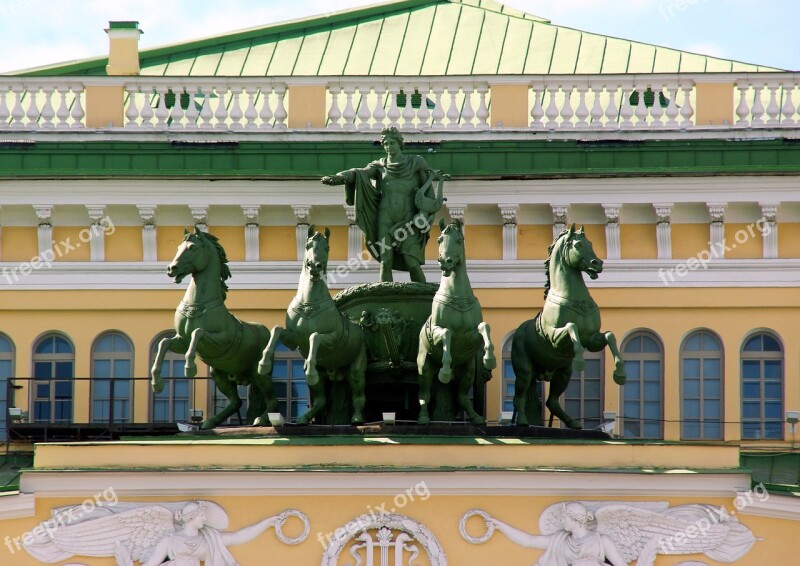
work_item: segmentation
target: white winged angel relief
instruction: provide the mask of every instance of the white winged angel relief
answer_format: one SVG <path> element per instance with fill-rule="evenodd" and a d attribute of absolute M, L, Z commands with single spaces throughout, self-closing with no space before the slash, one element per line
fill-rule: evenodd
<path fill-rule="evenodd" d="M 43 529 L 33 529 L 40 534 L 24 543 L 25 551 L 43 563 L 57 563 L 76 556 L 97 557 L 115 557 L 117 566 L 133 566 L 137 563 L 143 566 L 200 566 L 202 561 L 205 566 L 239 566 L 227 547 L 250 542 L 273 526 L 280 541 L 289 544 L 298 544 L 307 538 L 309 531 L 308 518 L 297 510 L 288 510 L 236 531 L 225 532 L 229 522 L 227 514 L 221 506 L 210 501 L 184 501 L 164 503 L 119 503 L 113 507 L 99 508 L 83 515 L 80 506 L 53 509 L 52 514 L 59 526 L 53 528 L 53 520 L 42 523 Z M 282 532 L 282 527 L 291 516 L 297 517 L 303 524 L 303 531 L 298 537 L 288 538 Z M 74 521 L 63 517 L 77 517 Z"/>
<path fill-rule="evenodd" d="M 749 529 L 730 516 L 709 505 L 694 504 L 669 507 L 667 503 L 626 503 L 620 502 L 573 501 L 550 505 L 539 518 L 540 535 L 528 533 L 505 523 L 480 510 L 471 510 L 463 516 L 460 526 L 461 535 L 468 541 L 477 544 L 488 541 L 496 529 L 518 545 L 545 551 L 534 566 L 628 566 L 635 561 L 636 566 L 652 566 L 658 554 L 673 555 L 703 554 L 709 558 L 724 563 L 735 562 L 747 553 L 756 540 Z M 487 532 L 478 538 L 468 535 L 466 522 L 473 516 L 479 516 L 485 521 Z M 705 564 L 701 562 L 684 562 L 684 566 Z"/>

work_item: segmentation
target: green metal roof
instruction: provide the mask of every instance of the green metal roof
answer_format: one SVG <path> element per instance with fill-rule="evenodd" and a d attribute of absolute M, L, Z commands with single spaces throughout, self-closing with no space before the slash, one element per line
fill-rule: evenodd
<path fill-rule="evenodd" d="M 681 51 L 553 25 L 547 20 L 503 5 L 493 0 L 396 0 L 391 2 L 309 18 L 259 27 L 209 38 L 142 51 L 140 55 L 143 76 L 286 76 L 349 75 L 471 75 L 666 73 L 741 72 L 772 71 L 776 69 Z M 38 68 L 19 73 L 27 75 L 104 75 L 107 58 L 96 59 Z"/>

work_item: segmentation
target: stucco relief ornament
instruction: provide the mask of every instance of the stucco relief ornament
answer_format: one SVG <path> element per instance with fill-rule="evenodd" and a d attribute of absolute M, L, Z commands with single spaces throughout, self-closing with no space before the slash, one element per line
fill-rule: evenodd
<path fill-rule="evenodd" d="M 636 566 L 652 566 L 658 554 L 669 555 L 703 554 L 710 559 L 725 563 L 733 563 L 743 557 L 757 540 L 749 529 L 730 516 L 709 505 L 694 504 L 669 507 L 669 503 L 635 503 L 623 502 L 571 501 L 550 505 L 539 517 L 539 535 L 528 533 L 505 523 L 480 510 L 470 510 L 463 516 L 459 527 L 462 538 L 474 544 L 486 543 L 497 530 L 520 546 L 545 550 L 534 566 L 628 566 L 635 562 Z M 475 515 L 484 521 L 487 530 L 477 538 L 467 531 L 467 523 Z M 683 562 L 682 566 L 702 566 L 704 562 Z"/>
<path fill-rule="evenodd" d="M 307 538 L 311 527 L 306 515 L 299 511 L 291 509 L 236 531 L 225 531 L 229 523 L 228 515 L 222 507 L 210 501 L 183 501 L 153 504 L 119 502 L 112 507 L 99 508 L 87 513 L 79 506 L 52 509 L 52 519 L 33 530 L 32 540 L 25 540 L 24 548 L 33 557 L 43 563 L 56 563 L 75 557 L 115 557 L 117 566 L 200 566 L 201 562 L 206 566 L 239 566 L 227 547 L 243 544 L 253 540 L 273 526 L 279 540 L 286 544 L 298 544 Z M 283 527 L 293 516 L 303 524 L 303 531 L 297 537 L 289 537 L 283 533 Z"/>

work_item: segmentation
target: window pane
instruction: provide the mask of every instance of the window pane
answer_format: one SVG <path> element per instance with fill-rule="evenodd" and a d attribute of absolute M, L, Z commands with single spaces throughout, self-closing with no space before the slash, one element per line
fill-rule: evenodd
<path fill-rule="evenodd" d="M 642 349 L 642 345 L 641 344 L 642 340 L 642 336 L 635 336 L 628 341 L 625 347 L 624 351 L 627 353 L 641 353 Z"/>
<path fill-rule="evenodd" d="M 49 362 L 34 362 L 34 378 L 39 379 L 50 379 L 52 376 L 52 364 Z"/>
<path fill-rule="evenodd" d="M 700 359 L 696 358 L 685 358 L 683 363 L 684 377 L 691 378 L 696 378 L 700 377 Z"/>
<path fill-rule="evenodd" d="M 685 379 L 684 382 L 684 397 L 690 399 L 696 399 L 700 397 L 700 381 L 697 379 Z"/>
<path fill-rule="evenodd" d="M 637 361 L 625 361 L 624 366 L 628 379 L 632 379 L 635 380 L 640 378 L 641 372 L 640 363 Z"/>
<path fill-rule="evenodd" d="M 648 360 L 643 361 L 644 369 L 643 373 L 645 380 L 660 380 L 661 374 L 661 365 L 660 361 Z"/>
<path fill-rule="evenodd" d="M 700 402 L 697 400 L 688 400 L 684 402 L 684 419 L 700 419 Z"/>
<path fill-rule="evenodd" d="M 780 352 L 781 350 L 780 344 L 778 342 L 775 338 L 769 335 L 763 335 L 763 351 L 776 352 Z"/>
<path fill-rule="evenodd" d="M 782 384 L 779 382 L 766 382 L 764 386 L 764 393 L 765 399 L 781 399 L 783 390 Z"/>
<path fill-rule="evenodd" d="M 660 400 L 661 396 L 661 384 L 658 382 L 654 382 L 646 381 L 644 385 L 644 398 L 647 400 Z"/>
<path fill-rule="evenodd" d="M 704 415 L 704 419 L 717 419 L 721 418 L 721 405 L 720 401 L 714 400 L 716 401 L 705 401 L 703 405 Z"/>
<path fill-rule="evenodd" d="M 757 419 L 761 417 L 761 409 L 760 402 L 750 402 L 748 401 L 743 403 L 743 418 L 748 419 Z"/>
<path fill-rule="evenodd" d="M 106 379 L 98 380 L 100 379 L 94 381 L 94 387 L 93 389 L 95 398 L 110 398 L 110 381 Z"/>
<path fill-rule="evenodd" d="M 288 379 L 288 362 L 284 360 L 275 360 L 273 366 L 272 377 L 278 379 Z"/>
<path fill-rule="evenodd" d="M 188 398 L 189 394 L 189 384 L 188 380 L 182 379 L 173 379 L 174 395 L 180 398 Z"/>
<path fill-rule="evenodd" d="M 7 378 L 12 377 L 12 364 L 11 360 L 0 360 L 0 379 L 4 379 Z"/>
<path fill-rule="evenodd" d="M 72 348 L 70 344 L 64 338 L 60 337 L 55 337 L 55 347 L 56 353 L 63 353 L 72 354 Z"/>
<path fill-rule="evenodd" d="M 759 382 L 744 382 L 743 387 L 743 397 L 746 399 L 760 399 L 761 394 L 760 392 L 761 388 Z"/>
<path fill-rule="evenodd" d="M 55 378 L 73 378 L 73 362 L 69 361 L 63 362 L 55 362 Z"/>
<path fill-rule="evenodd" d="M 55 399 L 71 399 L 72 395 L 72 383 L 68 381 L 57 381 L 55 384 Z"/>
<path fill-rule="evenodd" d="M 742 437 L 745 439 L 761 439 L 761 428 L 759 423 L 745 422 L 742 426 Z"/>
<path fill-rule="evenodd" d="M 642 351 L 645 353 L 660 353 L 661 351 L 659 346 L 657 342 L 651 338 L 646 336 L 642 338 Z"/>
<path fill-rule="evenodd" d="M 641 396 L 640 391 L 640 383 L 635 381 L 627 381 L 623 388 L 623 393 L 625 401 L 639 400 Z"/>
<path fill-rule="evenodd" d="M 742 360 L 742 377 L 745 379 L 757 379 L 761 377 L 761 373 L 760 362 L 757 360 Z"/>
<path fill-rule="evenodd" d="M 704 377 L 721 377 L 721 359 L 717 358 L 707 358 L 703 360 L 703 373 Z"/>
<path fill-rule="evenodd" d="M 722 439 L 722 427 L 720 423 L 710 422 L 707 421 L 703 423 L 703 436 L 705 439 L 714 440 Z"/>
<path fill-rule="evenodd" d="M 127 378 L 132 377 L 131 370 L 131 364 L 130 360 L 125 359 L 121 360 L 114 360 L 114 377 L 119 378 Z"/>
<path fill-rule="evenodd" d="M 94 377 L 101 378 L 107 378 L 111 377 L 111 360 L 106 360 L 96 359 L 94 362 Z"/>
<path fill-rule="evenodd" d="M 780 379 L 782 376 L 782 360 L 764 360 L 764 377 L 767 379 Z"/>
<path fill-rule="evenodd" d="M 743 350 L 749 352 L 754 352 L 761 351 L 762 349 L 761 339 L 761 335 L 757 335 L 750 338 L 746 343 Z"/>
<path fill-rule="evenodd" d="M 589 399 L 600 399 L 601 393 L 600 380 L 596 379 L 592 379 L 586 381 L 584 385 L 584 398 Z"/>
<path fill-rule="evenodd" d="M 53 337 L 48 337 L 41 340 L 37 346 L 35 350 L 36 353 L 40 353 L 45 354 L 54 352 L 54 341 Z"/>
<path fill-rule="evenodd" d="M 95 347 L 95 352 L 101 352 L 105 353 L 112 352 L 113 348 L 112 335 L 106 334 L 96 342 Z"/>
<path fill-rule="evenodd" d="M 703 350 L 710 352 L 716 352 L 721 351 L 721 345 L 718 339 L 714 336 L 708 333 L 703 333 Z"/>
<path fill-rule="evenodd" d="M 783 419 L 782 402 L 780 401 L 775 402 L 773 401 L 768 401 L 764 403 L 765 415 L 764 415 L 766 419 Z"/>
<path fill-rule="evenodd" d="M 696 352 L 701 350 L 701 333 L 695 333 L 686 340 L 684 347 L 685 351 L 692 351 Z"/>
<path fill-rule="evenodd" d="M 292 378 L 301 378 L 305 377 L 304 366 L 304 360 L 292 360 Z"/>
<path fill-rule="evenodd" d="M 683 422 L 683 437 L 687 439 L 697 439 L 701 438 L 700 431 L 700 423 L 696 422 Z"/>
<path fill-rule="evenodd" d="M 710 399 L 717 399 L 721 398 L 721 380 L 717 379 L 703 379 L 703 394 L 705 398 Z"/>
<path fill-rule="evenodd" d="M 0 353 L 11 353 L 12 349 L 10 340 L 5 337 L 0 337 Z"/>

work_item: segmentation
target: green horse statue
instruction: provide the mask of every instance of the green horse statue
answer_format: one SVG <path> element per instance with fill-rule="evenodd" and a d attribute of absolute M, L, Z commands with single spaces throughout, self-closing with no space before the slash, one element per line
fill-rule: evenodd
<path fill-rule="evenodd" d="M 598 307 L 591 297 L 582 276 L 583 271 L 594 281 L 603 270 L 603 262 L 595 255 L 591 242 L 586 238 L 583 228 L 577 231 L 574 225 L 562 232 L 548 249 L 549 257 L 545 263 L 547 270 L 547 282 L 545 286 L 545 304 L 535 318 L 522 323 L 513 335 L 511 359 L 516 378 L 514 402 L 517 425 L 543 424 L 540 403 L 530 386 L 533 379 L 551 382 L 546 405 L 552 415 L 556 416 L 570 428 L 581 429 L 580 422 L 566 414 L 558 399 L 566 390 L 573 371 L 582 371 L 584 367 L 584 348 L 596 353 L 608 346 L 615 360 L 614 382 L 624 385 L 626 378 L 623 364 L 613 332 L 600 332 L 601 320 Z"/>
<path fill-rule="evenodd" d="M 311 225 L 308 229 L 308 235 L 297 294 L 288 307 L 285 320 L 285 328 L 273 326 L 270 339 L 259 364 L 259 372 L 263 375 L 271 374 L 274 360 L 274 352 L 279 340 L 291 350 L 299 348 L 305 359 L 304 368 L 312 399 L 310 410 L 298 419 L 298 424 L 306 424 L 326 409 L 326 384 L 322 377 L 338 381 L 346 378 L 350 387 L 353 410 L 351 424 L 363 424 L 365 403 L 365 374 L 367 366 L 367 357 L 364 336 L 361 327 L 338 310 L 329 292 L 326 279 L 329 250 L 330 229 L 326 229 L 324 236 Z"/>
<path fill-rule="evenodd" d="M 278 405 L 271 380 L 258 374 L 257 365 L 263 350 L 269 340 L 269 330 L 261 324 L 243 322 L 230 313 L 224 303 L 228 292 L 225 280 L 231 277 L 225 252 L 215 236 L 203 232 L 196 228 L 193 232 L 186 231 L 185 236 L 167 270 L 167 274 L 178 283 L 191 274 L 192 279 L 175 314 L 174 325 L 176 335 L 160 341 L 155 360 L 151 369 L 151 387 L 156 394 L 164 389 L 164 382 L 161 376 L 162 363 L 168 350 L 185 355 L 185 376 L 191 378 L 197 375 L 196 355 L 210 367 L 212 379 L 229 401 L 223 410 L 202 422 L 202 429 L 214 428 L 241 409 L 242 401 L 238 394 L 237 385 L 252 385 L 249 418 L 254 409 L 264 418 L 268 412 L 276 412 Z"/>
<path fill-rule="evenodd" d="M 479 350 L 483 350 L 482 362 L 485 369 L 490 371 L 496 367 L 496 363 L 489 325 L 483 322 L 481 306 L 473 292 L 467 275 L 462 222 L 455 221 L 446 226 L 443 218 L 439 224 L 441 234 L 438 239 L 439 249 L 438 261 L 443 274 L 438 290 L 434 297 L 431 314 L 420 332 L 418 358 L 420 412 L 418 419 L 418 424 L 428 424 L 430 420 L 429 408 L 434 374 L 437 370 L 440 383 L 449 384 L 455 373 L 458 403 L 473 424 L 485 424 L 485 418 L 476 412 L 469 401 L 469 391 L 474 382 L 476 359 Z"/>

